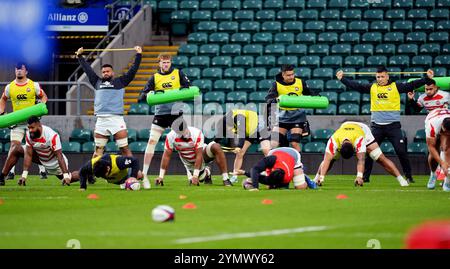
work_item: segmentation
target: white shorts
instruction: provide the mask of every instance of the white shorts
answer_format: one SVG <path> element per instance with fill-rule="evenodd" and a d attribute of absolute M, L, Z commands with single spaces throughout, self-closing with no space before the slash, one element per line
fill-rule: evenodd
<path fill-rule="evenodd" d="M 10 134 L 10 141 L 17 141 L 21 142 L 23 139 L 25 135 L 28 128 L 27 125 L 23 124 L 19 125 L 17 125 L 17 126 L 11 129 Z"/>
<path fill-rule="evenodd" d="M 118 132 L 127 129 L 126 124 L 122 116 L 114 115 L 110 115 L 112 116 L 105 116 L 107 117 L 99 116 L 98 115 L 97 119 L 94 132 L 104 136 L 106 136 L 114 135 Z"/>

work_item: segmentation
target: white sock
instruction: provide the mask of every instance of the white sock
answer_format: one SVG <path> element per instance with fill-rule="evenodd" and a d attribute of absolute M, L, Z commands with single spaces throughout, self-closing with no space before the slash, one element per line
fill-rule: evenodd
<path fill-rule="evenodd" d="M 143 171 L 142 172 L 144 175 L 144 177 L 147 177 L 149 168 L 149 165 L 144 164 L 143 167 Z"/>
<path fill-rule="evenodd" d="M 314 181 L 317 182 L 318 182 L 319 177 L 319 173 L 317 173 L 314 178 Z"/>
<path fill-rule="evenodd" d="M 15 173 L 15 166 L 13 166 L 9 172 L 11 173 Z"/>
<path fill-rule="evenodd" d="M 430 178 L 428 179 L 436 179 L 437 175 L 436 177 L 436 172 L 431 171 L 430 174 Z"/>
<path fill-rule="evenodd" d="M 224 181 L 225 181 L 229 179 L 228 177 L 228 173 L 224 173 L 222 174 L 223 180 Z"/>
<path fill-rule="evenodd" d="M 396 177 L 399 182 L 404 181 L 406 180 L 403 178 L 404 177 L 400 175 Z"/>
<path fill-rule="evenodd" d="M 38 165 L 39 169 L 40 174 L 41 173 L 45 173 L 46 171 L 45 167 L 42 165 Z"/>

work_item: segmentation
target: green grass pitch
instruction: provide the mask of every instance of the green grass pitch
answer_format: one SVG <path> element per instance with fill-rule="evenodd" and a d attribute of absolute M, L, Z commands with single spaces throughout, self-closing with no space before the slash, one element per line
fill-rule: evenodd
<path fill-rule="evenodd" d="M 405 237 L 409 229 L 425 220 L 450 219 L 450 193 L 445 193 L 439 186 L 434 190 L 426 190 L 426 176 L 415 176 L 416 182 L 407 188 L 401 188 L 393 177 L 373 175 L 370 182 L 360 189 L 353 186 L 353 176 L 328 176 L 324 186 L 318 190 L 295 191 L 291 190 L 262 190 L 258 192 L 247 192 L 241 187 L 242 177 L 234 187 L 223 187 L 219 176 L 213 177 L 213 185 L 187 186 L 186 176 L 170 176 L 166 178 L 164 187 L 154 187 L 150 190 L 126 191 L 101 179 L 85 192 L 78 191 L 79 183 L 63 188 L 55 176 L 43 181 L 36 176 L 31 177 L 26 187 L 18 187 L 17 180 L 7 181 L 7 185 L 0 188 L 0 248 L 67 248 L 68 239 L 79 240 L 81 248 L 214 248 L 224 249 L 271 248 L 329 248 L 336 249 L 347 248 L 366 249 L 370 239 L 378 240 L 381 248 L 403 248 Z M 151 211 L 156 205 L 171 205 L 176 211 L 175 222 L 156 223 L 151 220 Z M 182 209 L 185 203 L 195 203 L 197 209 Z M 86 199 L 92 192 L 99 196 L 98 200 Z M 339 194 L 347 195 L 348 199 L 336 199 Z M 262 204 L 263 199 L 272 200 L 272 204 Z M 180 199 L 180 195 L 185 195 L 186 199 Z"/>

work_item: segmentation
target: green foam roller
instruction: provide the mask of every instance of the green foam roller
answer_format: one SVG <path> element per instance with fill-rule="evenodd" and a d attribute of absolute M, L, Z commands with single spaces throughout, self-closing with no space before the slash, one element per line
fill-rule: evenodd
<path fill-rule="evenodd" d="M 329 103 L 329 101 L 327 97 L 323 96 L 299 96 L 285 95 L 281 95 L 279 98 L 279 102 L 278 102 L 280 107 L 289 108 L 310 108 L 323 109 L 328 107 Z"/>
<path fill-rule="evenodd" d="M 41 116 L 48 114 L 48 110 L 45 103 L 40 103 L 26 108 L 1 116 L 0 117 L 0 128 L 4 128 L 12 126 L 19 123 L 25 122 L 29 117 L 34 116 L 40 117 Z"/>
<path fill-rule="evenodd" d="M 150 105 L 156 105 L 175 102 L 182 101 L 189 101 L 193 100 L 196 96 L 200 95 L 200 91 L 198 87 L 194 86 L 184 89 L 178 89 L 163 91 L 158 91 L 154 93 L 149 93 L 147 96 L 147 103 Z"/>
<path fill-rule="evenodd" d="M 450 77 L 434 77 L 433 79 L 436 83 L 437 86 L 442 90 L 450 90 Z M 416 89 L 416 91 L 424 91 L 424 86 L 420 87 L 421 88 Z M 409 82 L 413 81 L 419 79 L 421 78 L 419 78 L 412 78 L 407 81 Z"/>

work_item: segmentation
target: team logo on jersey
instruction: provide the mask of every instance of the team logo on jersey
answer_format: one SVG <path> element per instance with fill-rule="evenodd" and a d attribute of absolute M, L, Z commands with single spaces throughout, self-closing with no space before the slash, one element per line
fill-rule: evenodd
<path fill-rule="evenodd" d="M 168 83 L 163 83 L 162 86 L 164 88 L 171 88 L 172 87 L 172 83 L 170 82 L 166 82 Z"/>
<path fill-rule="evenodd" d="M 27 100 L 27 95 L 25 94 L 20 94 L 19 95 L 18 94 L 16 98 L 18 99 L 16 100 Z"/>
<path fill-rule="evenodd" d="M 297 87 L 295 87 L 295 91 L 299 91 L 299 88 Z"/>
<path fill-rule="evenodd" d="M 172 75 L 171 80 L 175 80 L 175 76 L 173 76 Z"/>
<path fill-rule="evenodd" d="M 387 99 L 388 98 L 388 94 L 386 93 L 378 93 L 377 96 L 378 99 Z"/>
<path fill-rule="evenodd" d="M 386 89 L 389 91 L 391 91 L 393 89 L 390 87 Z"/>
<path fill-rule="evenodd" d="M 27 92 L 31 92 L 31 89 L 29 88 L 26 89 Z"/>

